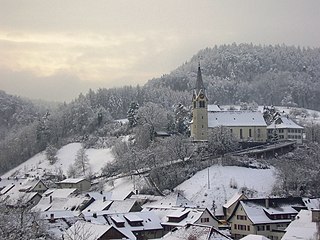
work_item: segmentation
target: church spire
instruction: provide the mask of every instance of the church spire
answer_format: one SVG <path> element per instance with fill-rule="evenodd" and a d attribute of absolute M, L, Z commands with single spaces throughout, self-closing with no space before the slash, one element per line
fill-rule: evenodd
<path fill-rule="evenodd" d="M 198 68 L 197 79 L 196 83 L 196 87 L 195 88 L 198 95 L 201 89 L 202 90 L 204 91 L 205 87 L 204 89 L 204 85 L 203 83 L 201 71 L 200 63 L 199 61 Z"/>

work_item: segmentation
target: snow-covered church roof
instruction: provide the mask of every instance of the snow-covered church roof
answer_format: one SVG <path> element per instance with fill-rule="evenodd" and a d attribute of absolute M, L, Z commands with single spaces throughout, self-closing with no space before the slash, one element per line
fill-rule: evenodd
<path fill-rule="evenodd" d="M 218 112 L 208 112 L 208 128 L 212 128 L 220 126 L 234 127 L 239 126 L 267 126 L 266 122 L 265 121 L 261 112 L 247 111 L 222 111 Z"/>

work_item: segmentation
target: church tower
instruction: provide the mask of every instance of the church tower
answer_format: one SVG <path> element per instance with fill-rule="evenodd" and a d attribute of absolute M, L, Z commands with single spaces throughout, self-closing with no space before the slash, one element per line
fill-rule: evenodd
<path fill-rule="evenodd" d="M 197 77 L 196 84 L 195 88 L 193 92 L 192 105 L 192 112 L 193 118 L 192 116 L 191 131 L 191 137 L 196 141 L 204 141 L 208 140 L 208 113 L 207 109 L 208 101 L 202 78 L 200 64 L 199 62 Z"/>

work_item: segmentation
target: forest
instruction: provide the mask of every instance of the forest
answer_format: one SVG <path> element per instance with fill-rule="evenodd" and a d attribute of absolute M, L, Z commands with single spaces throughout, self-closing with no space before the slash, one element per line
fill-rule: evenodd
<path fill-rule="evenodd" d="M 135 124 L 135 119 L 132 115 L 135 111 L 134 106 L 139 107 L 140 123 L 144 121 L 151 130 L 165 130 L 170 132 L 187 134 L 186 124 L 189 116 L 192 90 L 195 83 L 198 63 L 200 62 L 204 81 L 208 94 L 210 103 L 223 104 L 239 104 L 244 102 L 262 105 L 281 105 L 302 107 L 319 110 L 320 102 L 320 48 L 304 48 L 282 45 L 257 46 L 250 44 L 233 44 L 217 46 L 201 50 L 189 60 L 170 73 L 158 78 L 152 79 L 142 86 L 126 86 L 118 88 L 90 90 L 85 94 L 81 94 L 70 103 L 50 104 L 37 102 L 10 95 L 0 90 L 0 173 L 7 171 L 39 152 L 53 146 L 57 148 L 71 141 L 79 141 L 94 145 L 100 137 L 116 138 L 122 134 L 126 134 L 132 129 L 120 126 L 114 120 L 118 119 L 129 118 L 131 124 Z M 144 144 L 149 147 L 149 142 Z"/>

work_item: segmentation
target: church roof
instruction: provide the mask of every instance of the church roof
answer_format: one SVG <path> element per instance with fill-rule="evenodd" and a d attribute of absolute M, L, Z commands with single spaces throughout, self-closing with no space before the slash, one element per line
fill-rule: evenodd
<path fill-rule="evenodd" d="M 265 121 L 261 112 L 245 111 L 222 111 L 218 112 L 208 112 L 208 128 L 212 128 L 220 126 L 234 127 L 239 126 L 267 126 L 266 122 Z"/>

